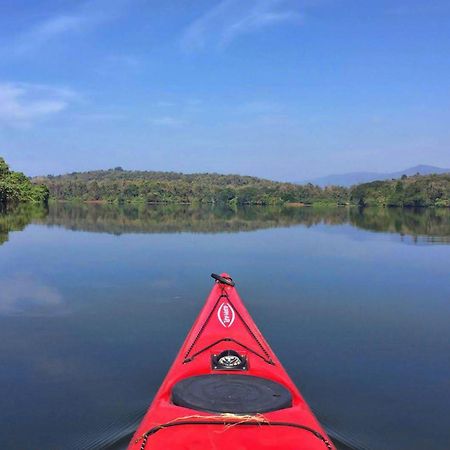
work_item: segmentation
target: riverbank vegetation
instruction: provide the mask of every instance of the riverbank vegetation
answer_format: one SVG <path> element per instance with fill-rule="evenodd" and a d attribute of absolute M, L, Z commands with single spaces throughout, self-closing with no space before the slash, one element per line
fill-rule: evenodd
<path fill-rule="evenodd" d="M 438 175 L 430 175 L 422 176 L 418 175 L 410 177 L 402 176 L 401 179 L 385 181 L 375 181 L 354 186 L 350 191 L 349 199 L 350 203 L 363 207 L 371 206 L 394 207 L 450 207 L 450 174 L 442 174 Z"/>
<path fill-rule="evenodd" d="M 47 203 L 49 196 L 49 189 L 43 184 L 32 183 L 29 178 L 22 173 L 11 171 L 4 159 L 0 157 L 0 207 L 4 207 L 20 203 Z"/>

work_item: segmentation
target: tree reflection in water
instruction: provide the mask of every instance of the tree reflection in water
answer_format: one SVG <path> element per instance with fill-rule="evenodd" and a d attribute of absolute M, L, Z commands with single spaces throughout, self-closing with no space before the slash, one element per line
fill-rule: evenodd
<path fill-rule="evenodd" d="M 303 207 L 274 207 L 252 206 L 233 209 L 221 206 L 163 205 L 127 204 L 122 205 L 108 204 L 93 204 L 53 203 L 47 208 L 31 205 L 22 205 L 12 209 L 0 211 L 0 244 L 7 242 L 9 231 L 21 231 L 30 223 L 62 227 L 73 230 L 116 234 L 131 233 L 174 233 L 181 232 L 204 233 L 227 233 L 251 231 L 262 229 L 301 225 L 309 227 L 321 224 L 332 225 L 350 224 L 355 227 L 376 232 L 396 233 L 402 236 L 410 236 L 415 241 L 450 243 L 450 210 L 429 208 L 415 209 L 389 208 L 369 208 L 363 209 L 339 207 L 327 208 Z"/>

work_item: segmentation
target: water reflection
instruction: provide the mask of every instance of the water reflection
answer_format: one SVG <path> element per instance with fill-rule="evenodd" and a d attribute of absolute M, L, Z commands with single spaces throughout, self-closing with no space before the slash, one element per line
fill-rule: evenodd
<path fill-rule="evenodd" d="M 21 273 L 11 277 L 1 277 L 0 282 L 1 290 L 0 315 L 24 314 L 35 315 L 45 314 L 46 315 L 58 313 L 58 307 L 62 305 L 63 301 L 62 296 L 58 290 L 52 286 L 46 284 L 32 275 Z"/>
<path fill-rule="evenodd" d="M 421 241 L 450 242 L 450 210 L 353 209 L 343 208 L 244 208 L 235 210 L 215 207 L 62 204 L 51 205 L 48 211 L 24 206 L 0 215 L 0 317 L 0 397 L 7 408 L 0 408 L 0 449 L 16 449 L 23 429 L 27 429 L 26 447 L 36 449 L 124 449 L 191 326 L 211 284 L 208 272 L 226 270 L 236 277 L 243 299 L 289 373 L 334 439 L 357 449 L 429 449 L 429 429 L 433 432 L 433 448 L 445 448 L 449 441 L 447 392 L 450 369 L 447 355 L 449 342 L 450 254 L 444 245 L 402 245 Z"/>
<path fill-rule="evenodd" d="M 8 240 L 8 232 L 22 230 L 27 224 L 32 223 L 63 227 L 71 230 L 97 232 L 114 234 L 133 233 L 173 233 L 182 232 L 205 233 L 228 233 L 250 231 L 262 229 L 300 225 L 308 227 L 324 224 L 329 225 L 337 225 L 350 224 L 358 228 L 378 232 L 392 233 L 411 237 L 413 242 L 450 243 L 450 209 L 406 209 L 394 208 L 388 209 L 378 208 L 361 210 L 356 208 L 272 207 L 244 207 L 236 209 L 214 206 L 195 207 L 190 205 L 130 205 L 57 203 L 49 206 L 49 210 L 25 205 L 13 210 L 0 212 L 0 245 Z"/>
<path fill-rule="evenodd" d="M 444 209 L 425 208 L 413 209 L 390 208 L 368 208 L 363 210 L 353 209 L 349 209 L 349 222 L 356 227 L 378 232 L 385 232 L 394 233 L 404 236 L 411 236 L 415 241 L 440 242 L 450 243 L 450 209 Z"/>
<path fill-rule="evenodd" d="M 9 232 L 14 231 L 21 231 L 34 220 L 42 220 L 47 216 L 48 212 L 47 208 L 35 205 L 20 205 L 13 208 L 4 208 L 0 206 L 0 245 L 4 243 L 8 240 Z"/>
<path fill-rule="evenodd" d="M 51 207 L 48 215 L 38 222 L 46 224 L 61 226 L 74 230 L 120 234 L 125 233 L 167 233 L 180 232 L 213 233 L 251 231 L 268 228 L 285 227 L 301 224 L 311 226 L 320 223 L 338 224 L 346 221 L 348 213 L 344 208 L 337 208 L 322 210 L 307 208 L 257 207 L 248 207 L 235 209 L 217 206 L 208 206 L 198 207 L 187 205 L 127 205 L 119 206 L 107 204 L 87 204 L 73 205 L 60 203 Z"/>

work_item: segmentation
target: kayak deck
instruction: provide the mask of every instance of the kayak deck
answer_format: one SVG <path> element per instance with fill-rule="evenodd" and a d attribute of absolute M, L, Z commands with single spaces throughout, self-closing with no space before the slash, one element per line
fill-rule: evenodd
<path fill-rule="evenodd" d="M 248 313 L 227 274 L 222 274 L 217 281 L 150 407 L 129 445 L 129 450 L 164 449 L 228 449 L 240 449 L 331 450 L 335 448 Z"/>

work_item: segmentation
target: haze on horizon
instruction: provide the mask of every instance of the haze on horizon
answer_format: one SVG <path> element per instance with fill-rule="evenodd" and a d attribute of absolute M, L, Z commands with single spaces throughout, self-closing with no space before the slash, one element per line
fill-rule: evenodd
<path fill-rule="evenodd" d="M 76 2 L 62 0 L 0 2 L 0 153 L 14 169 L 32 175 L 53 174 L 121 166 L 127 169 L 199 172 L 239 173 L 283 180 L 308 179 L 334 173 L 359 171 L 392 172 L 422 163 L 450 168 L 450 3 L 445 0 L 384 0 L 376 1 L 338 0 L 248 0 L 195 1 L 95 0 Z"/>

